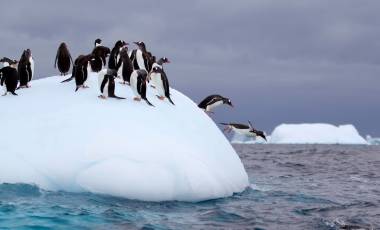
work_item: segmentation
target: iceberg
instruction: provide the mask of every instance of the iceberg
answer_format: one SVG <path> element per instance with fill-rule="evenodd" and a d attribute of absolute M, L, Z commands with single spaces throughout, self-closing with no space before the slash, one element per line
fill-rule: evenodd
<path fill-rule="evenodd" d="M 361 137 L 356 129 L 353 125 L 345 125 L 335 126 L 330 124 L 318 123 L 313 123 L 311 124 L 282 124 L 276 127 L 273 131 L 271 135 L 270 143 L 277 144 L 368 144 L 366 140 L 362 137 Z"/>
<path fill-rule="evenodd" d="M 210 117 L 197 107 L 193 101 L 178 91 L 171 89 L 172 98 L 176 105 L 158 99 L 153 89 L 148 90 L 148 98 L 156 107 L 149 106 L 144 102 L 132 101 L 133 95 L 129 86 L 116 84 L 116 95 L 127 98 L 127 100 L 106 99 L 102 100 L 98 98 L 99 90 L 96 73 L 89 73 L 89 89 L 81 89 L 75 93 L 74 81 L 61 85 L 62 77 L 57 76 L 31 81 L 31 88 L 18 91 L 19 96 L 0 97 L 2 139 L 0 143 L 0 183 L 24 183 L 35 184 L 46 190 L 62 190 L 72 192 L 90 192 L 146 201 L 199 201 L 230 196 L 234 193 L 242 192 L 249 184 L 248 176 L 240 159 L 229 142 Z"/>

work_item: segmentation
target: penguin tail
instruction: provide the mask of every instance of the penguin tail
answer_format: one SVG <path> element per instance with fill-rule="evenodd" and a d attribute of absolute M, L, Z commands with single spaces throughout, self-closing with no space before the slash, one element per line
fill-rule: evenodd
<path fill-rule="evenodd" d="M 61 81 L 61 83 L 69 82 L 74 78 L 72 77 L 69 78 L 65 80 Z"/>
<path fill-rule="evenodd" d="M 120 100 L 125 99 L 127 98 L 115 96 L 108 96 L 111 98 L 119 99 Z"/>
<path fill-rule="evenodd" d="M 80 86 L 77 86 L 75 92 L 77 92 L 79 90 Z"/>
<path fill-rule="evenodd" d="M 175 104 L 170 97 L 171 96 L 167 97 L 170 103 L 174 105 L 175 105 Z"/>
<path fill-rule="evenodd" d="M 222 125 L 230 125 L 227 123 L 219 123 Z"/>
<path fill-rule="evenodd" d="M 150 103 L 149 100 L 145 98 L 144 100 L 145 100 L 148 105 L 155 107 L 152 103 L 151 105 L 151 101 Z"/>
<path fill-rule="evenodd" d="M 14 92 L 11 92 L 12 95 L 17 96 L 19 95 L 17 94 L 13 91 Z"/>

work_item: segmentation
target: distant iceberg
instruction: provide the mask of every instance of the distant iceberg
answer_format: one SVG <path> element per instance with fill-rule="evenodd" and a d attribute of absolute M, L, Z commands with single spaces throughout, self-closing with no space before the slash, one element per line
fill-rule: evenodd
<path fill-rule="evenodd" d="M 345 125 L 335 126 L 330 124 L 318 123 L 311 124 L 282 124 L 276 127 L 272 133 L 270 143 L 277 144 L 369 144 L 363 137 L 361 137 L 356 129 L 353 125 Z"/>
<path fill-rule="evenodd" d="M 380 145 L 380 138 L 378 138 L 380 137 L 374 138 L 369 135 L 367 135 L 366 138 L 367 142 L 371 145 Z"/>
<path fill-rule="evenodd" d="M 96 74 L 90 72 L 88 84 L 91 88 L 75 91 L 75 81 L 64 84 L 59 83 L 65 78 L 55 76 L 31 82 L 31 88 L 18 91 L 19 96 L 0 97 L 1 118 L 0 167 L 0 183 L 24 183 L 35 184 L 46 190 L 61 190 L 73 192 L 81 192 L 85 191 L 147 201 L 177 200 L 182 201 L 199 201 L 230 196 L 234 193 L 241 192 L 249 185 L 248 176 L 241 161 L 232 146 L 210 117 L 196 106 L 193 101 L 176 90 L 171 89 L 172 98 L 176 105 L 158 99 L 155 92 L 149 88 L 148 97 L 155 107 L 148 106 L 145 102 L 132 101 L 133 96 L 130 87 L 116 83 L 116 95 L 127 98 L 127 100 L 118 100 L 114 99 L 102 100 L 98 98 L 99 92 Z"/>

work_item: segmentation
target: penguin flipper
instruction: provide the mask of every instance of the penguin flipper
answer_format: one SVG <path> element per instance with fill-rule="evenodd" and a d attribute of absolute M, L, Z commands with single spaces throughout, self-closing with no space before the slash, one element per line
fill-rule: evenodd
<path fill-rule="evenodd" d="M 65 80 L 61 81 L 61 83 L 69 82 L 75 78 L 73 77 L 71 77 Z"/>
<path fill-rule="evenodd" d="M 171 98 L 169 97 L 171 96 L 167 97 L 170 103 L 174 105 L 175 105 Z"/>
<path fill-rule="evenodd" d="M 108 97 L 118 99 L 120 100 L 125 99 L 127 99 L 123 97 L 119 97 L 117 96 L 113 95 Z"/>
<path fill-rule="evenodd" d="M 11 92 L 12 95 L 17 96 L 19 95 L 17 94 L 13 91 L 14 92 Z"/>
<path fill-rule="evenodd" d="M 149 106 L 155 107 L 147 98 L 143 98 Z"/>

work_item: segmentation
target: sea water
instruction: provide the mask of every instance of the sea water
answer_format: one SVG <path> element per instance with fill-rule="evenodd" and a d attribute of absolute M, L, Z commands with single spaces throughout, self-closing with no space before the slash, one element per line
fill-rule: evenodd
<path fill-rule="evenodd" d="M 312 145 L 234 145 L 249 175 L 251 186 L 242 193 L 226 198 L 195 203 L 177 202 L 144 202 L 88 193 L 76 193 L 43 191 L 35 185 L 23 184 L 0 184 L 0 229 L 380 229 L 380 146 Z"/>

